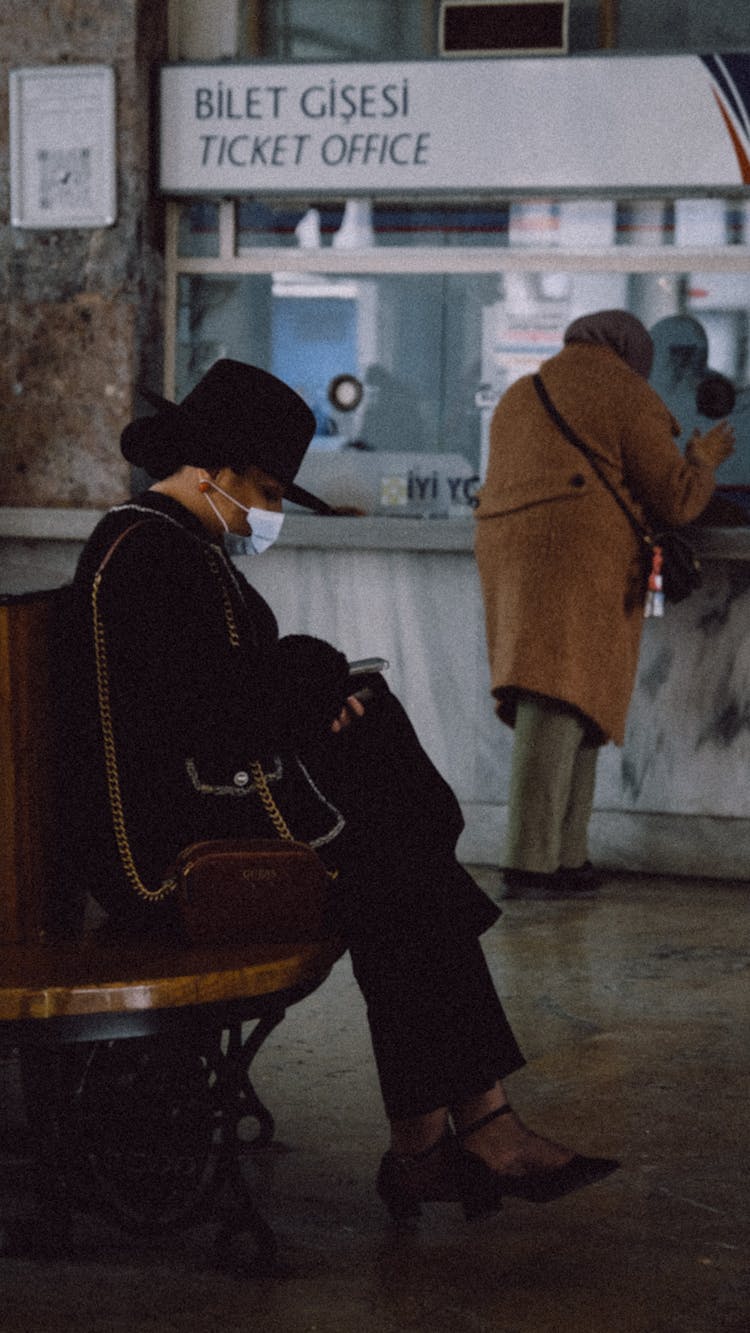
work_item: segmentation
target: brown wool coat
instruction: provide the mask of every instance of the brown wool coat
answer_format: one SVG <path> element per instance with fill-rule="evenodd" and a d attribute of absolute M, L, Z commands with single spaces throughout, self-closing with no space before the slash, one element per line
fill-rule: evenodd
<path fill-rule="evenodd" d="M 513 690 L 530 691 L 571 704 L 595 724 L 603 737 L 621 744 L 635 677 L 643 620 L 643 580 L 638 541 L 626 519 L 583 455 L 567 441 L 543 409 L 529 375 L 512 384 L 498 403 L 491 423 L 489 468 L 476 513 L 475 551 L 483 591 L 492 688 L 500 717 L 513 724 Z M 715 485 L 711 467 L 685 459 L 672 440 L 676 424 L 655 390 L 608 347 L 569 344 L 540 368 L 552 401 L 577 432 L 597 452 L 606 471 L 641 520 L 659 527 L 678 525 L 695 519 L 707 504 Z"/>

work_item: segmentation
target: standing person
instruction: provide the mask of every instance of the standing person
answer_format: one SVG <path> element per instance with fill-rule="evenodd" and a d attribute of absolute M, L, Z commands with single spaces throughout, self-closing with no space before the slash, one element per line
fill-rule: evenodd
<path fill-rule="evenodd" d="M 118 930 L 154 933 L 175 928 L 170 867 L 181 847 L 206 838 L 273 836 L 252 769 L 258 760 L 292 834 L 312 845 L 337 877 L 332 907 L 364 996 L 391 1140 L 378 1174 L 378 1189 L 394 1216 L 416 1215 L 422 1199 L 462 1201 L 466 1215 L 493 1211 L 506 1193 L 544 1201 L 598 1179 L 618 1165 L 610 1159 L 584 1157 L 527 1129 L 509 1106 L 502 1080 L 524 1063 L 490 978 L 479 939 L 500 914 L 454 857 L 462 820 L 456 798 L 427 758 L 402 708 L 379 677 L 370 680 L 376 696 L 366 709 L 352 696 L 347 661 L 335 647 L 309 636 L 279 637 L 274 612 L 229 561 L 222 542 L 227 532 L 244 536 L 258 555 L 279 535 L 284 497 L 324 513 L 328 507 L 293 483 L 315 426 L 313 414 L 291 388 L 259 368 L 221 359 L 179 405 L 156 398 L 157 414 L 131 422 L 121 437 L 124 456 L 156 480 L 149 490 L 111 509 L 97 525 L 80 558 L 70 597 L 67 681 L 76 760 L 69 775 L 71 863 Z M 104 728 L 100 686 L 105 652 L 111 724 Z M 105 764 L 102 736 L 115 738 Z"/>
<path fill-rule="evenodd" d="M 640 545 L 627 519 L 583 455 L 565 437 L 542 404 L 530 375 L 511 384 L 497 405 L 491 421 L 489 467 L 476 512 L 475 548 L 484 599 L 492 691 L 500 719 L 514 728 L 504 865 L 505 897 L 557 897 L 598 883 L 589 858 L 587 838 L 599 748 L 609 740 L 622 744 L 638 659 L 645 591 Z M 732 453 L 734 433 L 726 421 L 689 440 L 684 458 L 674 441 L 680 427 L 648 382 L 653 353 L 652 337 L 638 319 L 623 310 L 605 310 L 578 318 L 565 331 L 563 349 L 540 367 L 541 382 L 556 409 L 596 455 L 602 469 L 644 526 L 676 526 L 696 519 L 713 495 L 715 468 Z"/>

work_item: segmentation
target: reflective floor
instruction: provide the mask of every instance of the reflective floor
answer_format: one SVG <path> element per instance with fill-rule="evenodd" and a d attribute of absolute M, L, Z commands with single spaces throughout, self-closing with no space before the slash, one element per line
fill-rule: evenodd
<path fill-rule="evenodd" d="M 617 877 L 592 898 L 575 901 L 506 903 L 502 920 L 484 940 L 494 975 L 529 1064 L 507 1086 L 525 1120 L 582 1151 L 622 1157 L 623 1170 L 588 1190 L 544 1206 L 511 1199 L 492 1222 L 468 1225 L 453 1205 L 432 1205 L 415 1230 L 398 1230 L 385 1216 L 371 1184 L 386 1138 L 369 1048 L 363 1004 L 344 960 L 321 990 L 290 1013 L 257 1060 L 257 1087 L 276 1115 L 278 1144 L 249 1162 L 265 1210 L 280 1235 L 287 1274 L 261 1280 L 215 1269 L 210 1226 L 202 1226 L 169 1241 L 127 1238 L 92 1217 L 77 1216 L 66 1259 L 2 1258 L 2 1333 L 50 1333 L 74 1329 L 105 1333 L 262 1329 L 277 1333 L 594 1333 L 742 1333 L 750 1331 L 750 1106 L 749 884 Z M 20 1116 L 11 1062 L 2 1067 L 0 1202 L 7 1214 L 23 1207 L 29 1173 L 15 1132 Z M 494 895 L 498 875 L 477 869 L 476 878 Z"/>

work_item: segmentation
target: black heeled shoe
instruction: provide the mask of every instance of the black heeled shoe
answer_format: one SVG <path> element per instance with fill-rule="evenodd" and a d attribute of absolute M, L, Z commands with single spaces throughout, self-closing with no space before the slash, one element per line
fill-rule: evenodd
<path fill-rule="evenodd" d="M 387 1151 L 381 1160 L 375 1188 L 394 1219 L 401 1221 L 420 1217 L 422 1202 L 458 1202 L 462 1200 L 462 1187 L 459 1171 L 463 1172 L 462 1155 L 452 1131 L 448 1128 L 440 1139 L 424 1151 L 412 1154 L 398 1154 L 391 1150 Z"/>
<path fill-rule="evenodd" d="M 499 1116 L 512 1113 L 512 1107 L 506 1103 L 458 1132 L 456 1138 L 461 1158 L 461 1173 L 462 1201 L 466 1218 L 482 1216 L 497 1209 L 504 1195 L 517 1197 L 534 1202 L 549 1202 L 606 1177 L 620 1167 L 620 1162 L 614 1159 L 574 1154 L 569 1161 L 556 1168 L 541 1168 L 517 1174 L 496 1171 L 474 1153 L 462 1146 L 464 1140 Z"/>

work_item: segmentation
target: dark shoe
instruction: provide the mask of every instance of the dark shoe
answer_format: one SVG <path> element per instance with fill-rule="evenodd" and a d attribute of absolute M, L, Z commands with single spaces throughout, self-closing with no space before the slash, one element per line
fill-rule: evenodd
<path fill-rule="evenodd" d="M 605 877 L 603 873 L 595 868 L 589 859 L 578 867 L 559 867 L 554 878 L 560 891 L 566 893 L 584 894 L 588 892 L 593 893 L 600 887 Z"/>
<path fill-rule="evenodd" d="M 377 1191 L 395 1220 L 404 1220 L 421 1216 L 421 1202 L 459 1202 L 462 1197 L 459 1178 L 459 1168 L 462 1156 L 452 1131 L 448 1129 L 438 1141 L 423 1152 L 412 1154 L 398 1154 L 390 1150 L 382 1157 L 376 1183 Z"/>
<path fill-rule="evenodd" d="M 535 1202 L 545 1202 L 552 1201 L 587 1185 L 594 1183 L 619 1169 L 620 1162 L 613 1159 L 576 1154 L 564 1165 L 556 1169 L 528 1173 L 522 1176 L 500 1175 L 502 1193 Z"/>
<path fill-rule="evenodd" d="M 537 872 L 506 867 L 503 871 L 504 890 L 501 896 L 503 900 L 510 899 L 543 900 L 557 896 L 556 888 L 557 884 L 557 872 Z"/>
<path fill-rule="evenodd" d="M 588 860 L 582 866 L 574 868 L 560 867 L 554 872 L 537 872 L 510 868 L 503 870 L 504 890 L 500 898 L 534 901 L 547 901 L 577 896 L 583 897 L 593 895 L 601 883 L 603 877 Z"/>
<path fill-rule="evenodd" d="M 576 1154 L 561 1167 L 532 1170 L 519 1174 L 505 1173 L 494 1170 L 482 1159 L 461 1145 L 463 1140 L 497 1117 L 512 1112 L 510 1105 L 506 1104 L 461 1130 L 456 1136 L 462 1163 L 461 1169 L 462 1201 L 467 1219 L 483 1216 L 499 1207 L 505 1194 L 535 1202 L 545 1202 L 554 1200 L 603 1178 L 620 1167 L 619 1160 Z"/>

